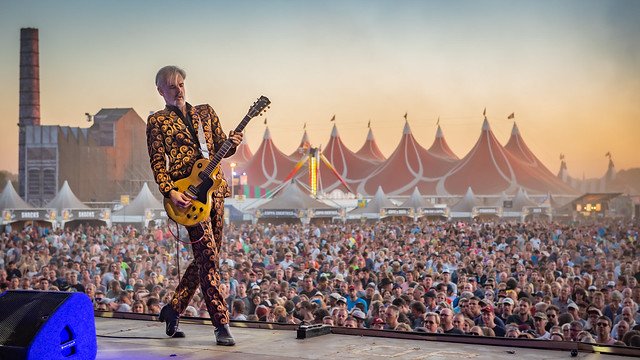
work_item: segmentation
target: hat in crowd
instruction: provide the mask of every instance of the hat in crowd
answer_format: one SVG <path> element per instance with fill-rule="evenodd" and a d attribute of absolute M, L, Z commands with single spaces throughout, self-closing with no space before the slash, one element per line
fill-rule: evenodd
<path fill-rule="evenodd" d="M 393 282 L 389 279 L 385 277 L 380 280 L 380 284 L 379 287 L 381 288 L 392 283 Z"/>
<path fill-rule="evenodd" d="M 338 275 L 337 273 L 334 279 L 334 280 L 342 282 L 344 281 L 344 277 L 343 275 L 339 273 Z"/>
<path fill-rule="evenodd" d="M 596 313 L 599 315 L 597 316 L 602 316 L 602 312 L 597 307 L 593 306 L 592 306 L 588 308 L 587 313 Z"/>
<path fill-rule="evenodd" d="M 339 294 L 334 292 L 329 295 L 329 297 L 337 301 L 338 299 L 339 301 L 342 296 Z"/>
<path fill-rule="evenodd" d="M 252 290 L 260 290 L 260 286 L 256 284 L 252 286 L 251 289 Z"/>
<path fill-rule="evenodd" d="M 592 285 L 588 287 L 588 291 L 596 291 L 597 289 L 597 287 L 593 285 Z"/>
<path fill-rule="evenodd" d="M 355 286 L 353 285 L 349 285 L 348 288 L 348 290 L 355 290 Z"/>
<path fill-rule="evenodd" d="M 615 285 L 616 285 L 614 281 L 610 281 L 607 283 L 607 287 L 615 287 Z"/>
<path fill-rule="evenodd" d="M 440 272 L 444 274 L 445 273 L 450 273 L 450 271 L 448 267 L 443 267 L 442 271 Z"/>
<path fill-rule="evenodd" d="M 568 309 L 572 308 L 576 310 L 579 310 L 579 306 L 574 302 L 570 302 L 567 306 Z"/>
<path fill-rule="evenodd" d="M 354 309 L 356 310 L 352 311 L 351 315 L 355 318 L 359 320 L 365 320 L 366 318 L 366 314 L 362 311 L 359 309 Z"/>
<path fill-rule="evenodd" d="M 371 288 L 375 289 L 376 287 L 375 283 L 371 282 L 367 284 L 367 288 Z"/>
<path fill-rule="evenodd" d="M 258 317 L 258 318 L 262 318 L 266 316 L 269 312 L 269 310 L 267 307 L 263 305 L 259 305 L 256 309 L 255 312 Z"/>
<path fill-rule="evenodd" d="M 534 316 L 534 318 L 538 318 L 542 319 L 547 320 L 547 316 L 546 313 L 542 312 L 536 312 Z"/>
<path fill-rule="evenodd" d="M 539 291 L 535 293 L 535 297 L 543 297 L 545 296 L 544 292 L 540 291 Z"/>
<path fill-rule="evenodd" d="M 509 297 L 505 297 L 502 301 L 503 305 L 505 303 L 507 303 L 513 306 L 514 304 L 515 306 L 515 303 L 513 299 Z"/>
<path fill-rule="evenodd" d="M 337 303 L 342 302 L 346 304 L 347 303 L 347 299 L 344 297 L 339 297 L 341 298 L 336 301 L 339 302 Z"/>
<path fill-rule="evenodd" d="M 494 307 L 490 304 L 486 304 L 486 306 L 482 307 L 481 312 L 494 312 Z"/>
<path fill-rule="evenodd" d="M 622 299 L 622 294 L 618 291 L 613 291 L 611 295 L 611 298 L 615 300 L 621 301 Z"/>
<path fill-rule="evenodd" d="M 468 277 L 467 281 L 470 282 L 477 282 L 477 281 L 476 277 Z"/>
<path fill-rule="evenodd" d="M 309 301 L 313 303 L 314 303 L 320 306 L 322 305 L 322 301 L 319 299 L 315 298 Z"/>
<path fill-rule="evenodd" d="M 132 285 L 127 285 L 124 290 L 127 291 L 132 291 L 133 293 L 134 289 Z"/>
<path fill-rule="evenodd" d="M 377 317 L 372 320 L 372 325 L 376 325 L 385 324 L 385 321 L 382 319 L 378 317 Z"/>

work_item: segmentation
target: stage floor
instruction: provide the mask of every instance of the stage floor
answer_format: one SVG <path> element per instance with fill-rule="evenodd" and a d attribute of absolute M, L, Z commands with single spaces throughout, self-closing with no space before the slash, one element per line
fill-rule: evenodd
<path fill-rule="evenodd" d="M 569 351 L 564 351 L 451 343 L 434 341 L 331 334 L 300 340 L 296 339 L 296 331 L 231 327 L 237 344 L 233 347 L 216 346 L 212 325 L 180 324 L 187 337 L 182 339 L 167 338 L 164 334 L 164 324 L 159 322 L 95 317 L 98 339 L 98 350 L 97 359 L 105 360 L 140 359 L 266 359 L 363 359 L 371 360 L 382 359 L 490 359 L 494 360 L 509 359 L 547 359 L 572 358 Z M 579 353 L 577 359 L 621 359 L 620 356 L 598 353 Z"/>

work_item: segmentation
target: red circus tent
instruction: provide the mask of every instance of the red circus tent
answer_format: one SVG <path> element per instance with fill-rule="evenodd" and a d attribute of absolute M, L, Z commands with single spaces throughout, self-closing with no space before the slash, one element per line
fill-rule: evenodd
<path fill-rule="evenodd" d="M 334 125 L 332 131 L 330 140 L 322 151 L 322 153 L 336 171 L 348 184 L 354 188 L 359 182 L 374 170 L 377 164 L 371 161 L 361 158 L 345 146 L 339 135 L 336 125 Z M 326 170 L 320 172 L 320 183 L 324 192 L 328 192 L 343 185 L 340 181 L 331 171 Z"/>
<path fill-rule="evenodd" d="M 477 194 L 488 195 L 505 192 L 513 195 L 520 186 L 532 194 L 560 193 L 565 194 L 575 192 L 565 186 L 559 186 L 557 181 L 548 179 L 540 174 L 539 169 L 531 166 L 531 154 L 526 156 L 524 152 L 517 156 L 503 147 L 498 141 L 492 131 L 485 117 L 482 127 L 481 135 L 472 150 L 450 171 L 438 182 L 437 191 L 439 195 L 447 195 L 451 194 L 458 195 L 464 194 L 468 187 L 472 187 Z"/>
<path fill-rule="evenodd" d="M 520 162 L 523 167 L 526 167 L 534 173 L 532 177 L 522 176 L 518 176 L 521 174 L 516 173 L 519 183 L 523 186 L 539 193 L 549 192 L 557 194 L 572 194 L 576 192 L 571 187 L 564 183 L 550 171 L 543 164 L 527 146 L 522 137 L 516 123 L 514 122 L 510 139 L 504 147 L 508 152 Z M 543 191 L 545 189 L 548 191 Z"/>
<path fill-rule="evenodd" d="M 436 180 L 449 171 L 456 163 L 455 159 L 440 157 L 431 153 L 420 145 L 413 136 L 409 124 L 405 122 L 402 139 L 394 151 L 385 162 L 378 167 L 375 172 L 360 183 L 357 192 L 364 194 L 374 194 L 378 186 L 385 186 L 389 195 L 409 195 L 417 187 L 422 194 L 436 194 Z"/>
<path fill-rule="evenodd" d="M 438 195 L 445 195 L 449 194 L 460 195 L 465 194 L 468 188 L 473 187 L 475 194 L 498 194 L 504 191 L 508 193 L 514 193 L 517 189 L 514 172 L 507 157 L 507 153 L 498 141 L 492 131 L 485 117 L 481 134 L 475 145 L 467 155 L 450 171 L 438 182 Z"/>
<path fill-rule="evenodd" d="M 361 148 L 355 154 L 364 159 L 375 162 L 380 163 L 386 160 L 385 156 L 381 152 L 376 142 L 371 128 L 369 128 L 367 137 L 365 142 Z"/>
<path fill-rule="evenodd" d="M 246 163 L 243 167 L 239 167 L 237 171 L 246 172 L 247 178 L 247 184 L 251 188 L 272 189 L 281 184 L 283 180 L 294 167 L 296 162 L 290 158 L 276 147 L 271 137 L 268 127 L 266 127 L 262 142 L 249 162 Z"/>
<path fill-rule="evenodd" d="M 431 154 L 444 158 L 454 160 L 459 160 L 458 156 L 451 150 L 446 141 L 442 130 L 439 124 L 438 125 L 435 138 L 433 143 L 428 150 Z"/>

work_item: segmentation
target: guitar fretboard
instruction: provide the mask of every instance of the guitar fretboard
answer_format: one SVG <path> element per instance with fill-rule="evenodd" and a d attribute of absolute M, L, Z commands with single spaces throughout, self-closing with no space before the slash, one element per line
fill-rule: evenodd
<path fill-rule="evenodd" d="M 215 169 L 227 153 L 232 146 L 232 141 L 228 138 L 214 156 L 214 157 L 205 169 L 200 173 L 199 178 L 204 179 L 209 178 Z M 247 114 L 234 130 L 237 133 L 243 131 L 246 126 L 252 118 L 252 117 Z"/>

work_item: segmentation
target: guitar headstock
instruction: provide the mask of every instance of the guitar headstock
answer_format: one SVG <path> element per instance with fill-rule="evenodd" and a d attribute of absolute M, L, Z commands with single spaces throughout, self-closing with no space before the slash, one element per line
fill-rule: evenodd
<path fill-rule="evenodd" d="M 263 96 L 259 97 L 250 108 L 247 115 L 250 117 L 254 117 L 260 115 L 268 108 L 271 102 L 267 97 Z"/>

